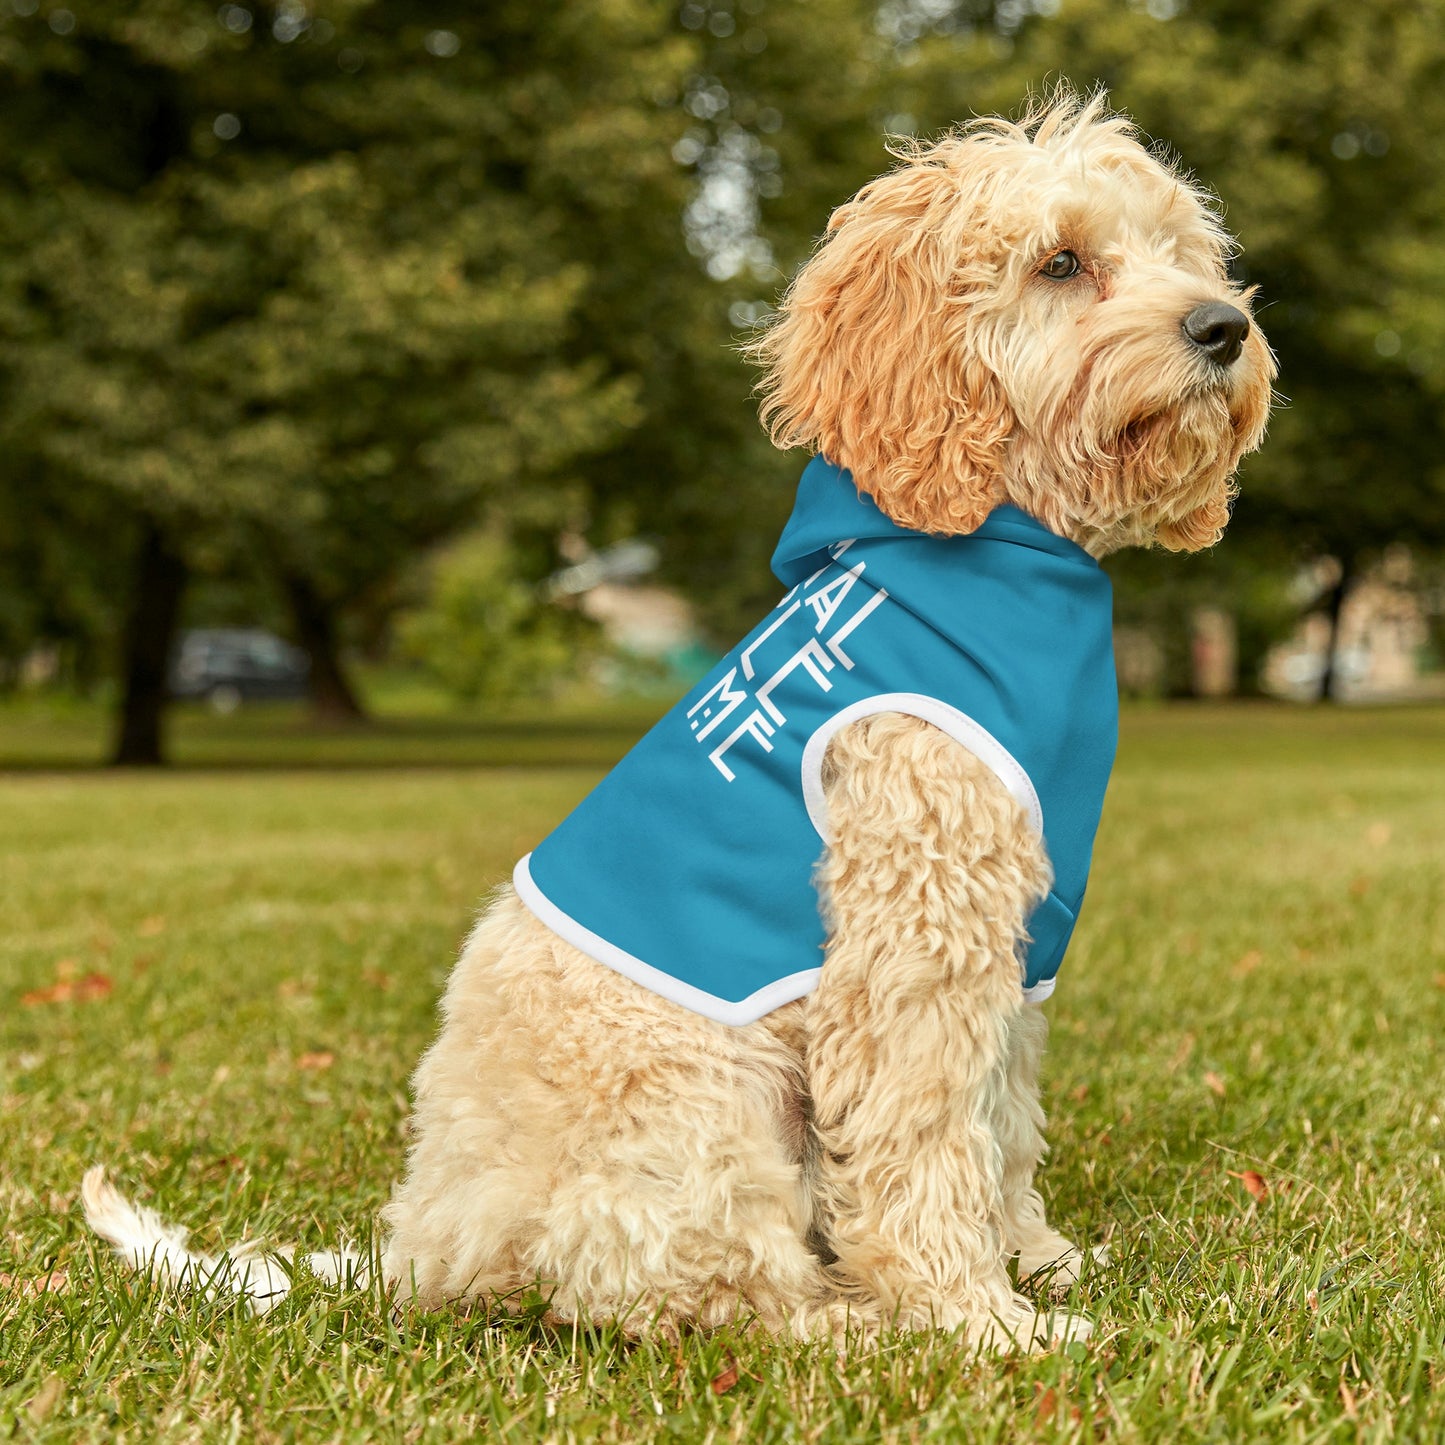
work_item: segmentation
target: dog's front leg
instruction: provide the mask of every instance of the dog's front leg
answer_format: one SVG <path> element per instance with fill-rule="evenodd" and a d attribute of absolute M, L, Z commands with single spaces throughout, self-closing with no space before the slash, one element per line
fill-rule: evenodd
<path fill-rule="evenodd" d="M 1048 1224 L 1044 1204 L 1035 1186 L 1035 1172 L 1047 1149 L 1044 1137 L 1045 1116 L 1039 1100 L 1039 1070 L 1049 1030 L 1041 1006 L 1026 1004 L 1011 1023 L 1008 1056 L 1001 1088 L 995 1102 L 994 1127 L 1003 1163 L 1004 1240 L 1007 1252 L 1018 1257 L 1018 1277 L 1043 1283 L 1056 1293 L 1064 1292 L 1079 1278 L 1085 1258 L 1079 1249 Z M 1094 1259 L 1107 1259 L 1107 1250 L 1102 1245 L 1093 1250 Z"/>
<path fill-rule="evenodd" d="M 830 933 L 820 985 L 809 1003 L 809 1078 L 816 1127 L 818 1212 L 840 1281 L 869 1310 L 892 1314 L 903 1327 L 967 1326 L 971 1339 L 988 1344 L 1037 1344 L 1088 1332 L 1084 1321 L 1036 1317 L 1033 1304 L 1014 1293 L 1008 1277 L 1003 1155 L 994 1125 L 1007 1074 L 1010 1031 L 1023 1005 L 1017 953 L 1028 913 L 1048 885 L 1048 859 L 1022 810 L 988 767 L 942 732 L 912 717 L 884 713 L 849 726 L 831 745 L 824 781 L 832 839 L 817 878 Z"/>

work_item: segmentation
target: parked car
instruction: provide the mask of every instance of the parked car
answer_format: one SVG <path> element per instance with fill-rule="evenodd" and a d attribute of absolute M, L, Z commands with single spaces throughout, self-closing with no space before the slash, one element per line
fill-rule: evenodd
<path fill-rule="evenodd" d="M 231 713 L 245 701 L 302 698 L 306 693 L 311 662 L 305 652 L 263 629 L 216 628 L 184 632 L 172 663 L 169 679 L 170 693 L 177 699 L 205 699 L 218 712 Z"/>

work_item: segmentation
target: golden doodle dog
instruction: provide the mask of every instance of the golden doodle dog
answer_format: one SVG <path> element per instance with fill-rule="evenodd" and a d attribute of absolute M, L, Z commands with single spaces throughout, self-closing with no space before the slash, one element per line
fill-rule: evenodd
<path fill-rule="evenodd" d="M 1275 368 L 1226 265 L 1232 246 L 1210 201 L 1104 104 L 1059 92 L 1016 123 L 988 118 L 902 152 L 900 163 L 840 208 L 753 350 L 764 369 L 763 414 L 776 444 L 816 452 L 774 566 L 790 589 L 777 608 L 518 870 L 477 923 L 445 992 L 441 1033 L 418 1067 L 408 1171 L 385 1212 L 384 1276 L 398 1295 L 428 1305 L 548 1290 L 556 1319 L 608 1318 L 663 1335 L 744 1319 L 773 1332 L 840 1339 L 890 1328 L 962 1328 L 973 1346 L 1034 1346 L 1088 1334 L 1085 1319 L 1041 1312 L 1009 1275 L 1076 1279 L 1082 1255 L 1048 1224 L 1034 1176 L 1045 1148 L 1038 1085 L 1046 994 L 1077 912 L 1116 733 L 1107 582 L 1096 560 L 1122 546 L 1210 547 L 1227 524 L 1235 466 L 1263 437 Z M 286 1283 L 268 1261 L 203 1261 L 149 1212 L 131 1208 L 93 1169 L 84 1189 L 90 1223 L 132 1260 L 246 1289 L 263 1307 Z"/>

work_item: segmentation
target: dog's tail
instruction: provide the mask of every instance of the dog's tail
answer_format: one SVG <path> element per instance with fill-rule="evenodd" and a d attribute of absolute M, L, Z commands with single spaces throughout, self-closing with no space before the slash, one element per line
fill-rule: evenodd
<path fill-rule="evenodd" d="M 255 1242 L 228 1249 L 218 1256 L 195 1253 L 187 1248 L 188 1230 L 168 1223 L 151 1209 L 130 1203 L 108 1180 L 103 1164 L 88 1169 L 82 1181 L 81 1197 L 86 1221 L 131 1267 L 179 1287 L 200 1290 L 208 1299 L 224 1296 L 243 1297 L 254 1313 L 264 1314 L 285 1298 L 291 1287 L 295 1251 L 289 1247 L 266 1251 Z M 343 1248 L 304 1256 L 310 1271 L 329 1283 L 364 1285 L 370 1276 L 369 1260 L 351 1248 Z"/>

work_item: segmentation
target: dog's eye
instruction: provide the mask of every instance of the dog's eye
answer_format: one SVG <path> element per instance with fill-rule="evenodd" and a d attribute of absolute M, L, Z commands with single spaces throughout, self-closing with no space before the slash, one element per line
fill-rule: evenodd
<path fill-rule="evenodd" d="M 1082 269 L 1077 255 L 1069 250 L 1061 250 L 1049 257 L 1040 268 L 1040 273 L 1050 279 L 1065 280 L 1073 277 Z"/>

